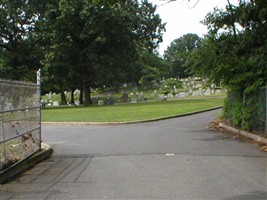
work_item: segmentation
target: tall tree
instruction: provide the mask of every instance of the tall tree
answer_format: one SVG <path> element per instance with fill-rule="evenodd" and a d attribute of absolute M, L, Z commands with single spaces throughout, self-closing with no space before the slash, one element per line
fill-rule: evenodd
<path fill-rule="evenodd" d="M 266 21 L 267 17 L 267 2 L 264 0 L 256 0 L 254 1 L 240 1 L 238 6 L 234 6 L 229 3 L 225 10 L 220 10 L 216 9 L 207 15 L 204 22 L 208 27 L 209 31 L 200 49 L 191 54 L 188 64 L 192 66 L 192 71 L 223 83 L 229 92 L 235 93 L 236 99 L 236 107 L 231 108 L 225 104 L 225 114 L 231 117 L 236 125 L 249 129 L 258 122 L 252 120 L 253 113 L 256 109 L 255 104 L 252 99 L 254 91 L 267 84 L 267 63 L 266 59 L 267 55 L 267 25 Z"/>
<path fill-rule="evenodd" d="M 232 5 L 227 6 L 225 11 L 216 9 L 211 13 L 208 14 L 203 22 L 208 26 L 209 31 L 200 49 L 195 51 L 191 56 L 193 63 L 193 71 L 217 80 L 222 82 L 230 89 L 234 91 L 248 92 L 266 84 L 266 67 L 267 63 L 265 58 L 266 56 L 267 27 L 266 22 L 267 13 L 266 15 L 267 2 L 261 0 L 252 1 L 250 2 L 241 0 L 239 5 L 235 7 Z"/>
<path fill-rule="evenodd" d="M 146 51 L 144 51 L 141 56 L 140 71 L 140 75 L 142 83 L 150 83 L 153 81 L 154 81 L 158 82 L 164 78 L 169 77 L 170 75 L 169 69 L 168 62 L 159 56 L 158 53 Z"/>
<path fill-rule="evenodd" d="M 58 4 L 47 5 L 54 9 L 49 9 L 46 16 L 46 23 L 44 27 L 47 27 L 44 35 L 49 39 L 50 43 L 47 49 L 46 54 L 45 64 L 48 69 L 51 68 L 53 74 L 63 81 L 68 80 L 65 72 L 68 72 L 72 67 L 72 71 L 79 74 L 85 96 L 85 104 L 90 104 L 90 87 L 103 84 L 109 83 L 109 85 L 116 84 L 119 82 L 124 82 L 130 67 L 132 67 L 137 57 L 138 53 L 137 49 L 141 47 L 146 48 L 154 49 L 162 39 L 162 33 L 164 26 L 161 22 L 159 16 L 155 14 L 155 7 L 146 1 L 142 1 L 141 4 L 136 0 L 112 1 L 98 1 L 96 2 L 80 0 L 75 1 L 67 0 L 58 0 Z M 59 69 L 54 72 L 54 68 Z"/>
<path fill-rule="evenodd" d="M 2 56 L 3 61 L 0 67 L 0 77 L 18 80 L 27 80 L 35 78 L 35 73 L 33 71 L 37 70 L 40 66 L 39 59 L 40 61 L 40 48 L 37 43 L 37 35 L 36 31 L 37 25 L 41 16 L 42 6 L 45 1 L 33 1 L 23 0 L 19 1 L 15 0 L 1 0 L 0 5 L 0 52 Z"/>
<path fill-rule="evenodd" d="M 173 41 L 164 53 L 164 57 L 168 62 L 169 60 L 171 68 L 170 70 L 173 78 L 174 77 L 182 77 L 180 78 L 188 77 L 188 72 L 186 72 L 186 70 L 185 63 L 189 56 L 192 51 L 200 47 L 201 39 L 198 35 L 189 33 Z"/>

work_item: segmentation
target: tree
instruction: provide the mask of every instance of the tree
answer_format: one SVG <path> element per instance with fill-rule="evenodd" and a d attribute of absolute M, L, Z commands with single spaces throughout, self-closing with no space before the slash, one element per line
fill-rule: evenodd
<path fill-rule="evenodd" d="M 267 27 L 265 23 L 265 17 L 267 16 L 264 11 L 266 9 L 267 3 L 263 3 L 263 1 L 255 1 L 254 3 L 246 2 L 241 2 L 236 8 L 232 5 L 227 7 L 226 11 L 215 9 L 213 13 L 209 13 L 203 23 L 209 27 L 209 32 L 201 46 L 201 48 L 195 51 L 192 56 L 194 63 L 193 71 L 198 73 L 205 74 L 218 81 L 222 81 L 228 88 L 234 91 L 249 92 L 256 88 L 266 84 L 266 61 L 263 59 L 266 55 L 266 41 L 267 37 L 266 33 Z"/>
<path fill-rule="evenodd" d="M 20 80 L 30 80 L 35 79 L 36 71 L 40 66 L 39 59 L 40 61 L 40 46 L 38 46 L 38 39 L 36 31 L 38 22 L 42 12 L 42 2 L 23 0 L 19 1 L 13 0 L 2 0 L 0 6 L 0 50 L 1 56 L 3 61 L 0 67 L 0 77 L 2 78 Z"/>
<path fill-rule="evenodd" d="M 42 61 L 43 65 L 45 66 L 43 70 L 43 77 L 44 85 L 53 85 L 51 89 L 56 89 L 60 91 L 61 97 L 61 103 L 65 104 L 67 103 L 64 91 L 69 90 L 74 91 L 77 87 L 81 88 L 81 74 L 79 67 L 80 60 L 79 51 L 81 51 L 81 43 L 78 36 L 82 30 L 82 25 L 72 8 L 73 5 L 69 5 L 66 1 L 62 1 L 58 0 L 46 4 L 46 11 L 44 17 L 43 25 L 41 30 L 44 41 L 44 49 L 45 55 Z M 76 19 L 76 26 L 73 25 Z M 76 6 L 79 6 L 78 1 L 77 2 Z M 70 31 L 73 26 L 73 32 Z M 75 9 L 79 9 L 78 7 Z"/>
<path fill-rule="evenodd" d="M 216 9 L 207 15 L 203 23 L 208 26 L 209 31 L 202 44 L 200 49 L 196 50 L 191 54 L 190 59 L 187 64 L 192 66 L 192 71 L 202 76 L 208 77 L 224 84 L 228 91 L 235 94 L 236 98 L 236 104 L 231 109 L 229 106 L 230 96 L 225 105 L 225 116 L 231 119 L 237 127 L 242 125 L 245 129 L 251 129 L 252 125 L 258 123 L 252 119 L 253 114 L 256 105 L 252 99 L 254 91 L 267 84 L 267 62 L 265 58 L 267 57 L 267 26 L 266 22 L 267 16 L 267 2 L 263 0 L 256 0 L 254 1 L 240 1 L 238 6 L 234 6 L 229 3 L 225 10 L 220 10 Z"/>
<path fill-rule="evenodd" d="M 136 62 L 135 65 L 136 75 L 138 72 L 138 76 L 134 75 L 136 78 L 134 82 L 138 83 L 140 80 L 142 84 L 149 84 L 154 81 L 159 82 L 163 77 L 167 77 L 169 76 L 168 67 L 168 63 L 162 58 L 161 58 L 157 52 L 153 52 L 143 49 L 145 50 L 139 50 L 139 58 Z M 128 79 L 131 80 L 131 78 Z"/>
<path fill-rule="evenodd" d="M 201 38 L 197 36 L 199 35 L 193 34 L 187 34 L 173 41 L 164 53 L 164 58 L 168 61 L 170 62 L 171 67 L 171 71 L 172 77 L 179 77 L 184 78 L 189 76 L 188 72 L 186 72 L 185 64 L 191 52 L 195 49 L 199 48 L 201 42 Z"/>
<path fill-rule="evenodd" d="M 76 1 L 66 0 L 59 0 L 58 3 L 51 4 L 46 16 L 44 36 L 48 37 L 49 44 L 46 50 L 46 58 L 44 61 L 46 68 L 56 77 L 65 83 L 68 79 L 65 72 L 71 70 L 79 74 L 83 91 L 85 95 L 85 104 L 90 104 L 90 87 L 106 84 L 115 85 L 121 82 L 125 82 L 125 78 L 129 72 L 138 55 L 138 48 L 145 48 L 154 49 L 162 39 L 162 33 L 164 26 L 161 22 L 159 16 L 155 14 L 155 7 L 146 1 L 142 1 L 141 4 L 136 0 L 112 1 L 86 1 L 80 0 Z"/>
<path fill-rule="evenodd" d="M 166 95 L 170 93 L 170 94 L 174 95 L 177 94 L 177 89 L 181 89 L 183 88 L 183 84 L 181 80 L 174 78 L 170 78 L 166 80 L 165 80 L 164 84 L 162 86 L 161 91 L 162 89 L 162 94 Z"/>

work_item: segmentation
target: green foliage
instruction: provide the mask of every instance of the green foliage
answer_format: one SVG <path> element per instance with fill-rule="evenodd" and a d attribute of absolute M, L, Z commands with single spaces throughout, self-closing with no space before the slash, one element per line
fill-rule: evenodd
<path fill-rule="evenodd" d="M 241 100 L 243 99 L 240 97 L 235 96 L 232 94 L 233 95 L 228 95 L 228 98 L 225 99 L 224 106 L 224 118 L 229 120 L 234 125 L 240 127 L 242 123 L 243 119 L 243 115 L 242 108 L 243 105 Z"/>
<path fill-rule="evenodd" d="M 173 41 L 164 53 L 164 57 L 170 64 L 171 70 L 170 68 L 171 73 L 171 77 L 177 77 L 184 78 L 189 76 L 188 72 L 187 72 L 185 64 L 188 59 L 189 59 L 190 53 L 194 50 L 199 48 L 201 41 L 201 39 L 195 34 L 187 34 Z"/>
<path fill-rule="evenodd" d="M 42 8 L 45 3 L 45 1 L 40 2 L 23 0 L 19 1 L 13 0 L 3 0 L 0 4 L 0 52 L 3 62 L 1 62 L 0 74 L 0 78 L 20 80 L 26 80 L 31 81 L 35 80 L 36 72 L 40 65 L 40 59 L 42 56 L 40 49 L 38 33 L 38 27 L 42 17 L 43 12 Z"/>
<path fill-rule="evenodd" d="M 190 71 L 202 77 L 207 77 L 211 80 L 222 83 L 228 90 L 236 95 L 235 102 L 230 101 L 232 105 L 228 110 L 229 102 L 225 104 L 225 112 L 227 117 L 234 125 L 241 126 L 246 129 L 250 129 L 253 125 L 252 115 L 255 110 L 253 103 L 253 92 L 267 85 L 267 50 L 267 26 L 266 22 L 267 14 L 267 2 L 262 0 L 255 1 L 240 1 L 238 6 L 228 5 L 225 10 L 220 10 L 216 9 L 207 15 L 203 23 L 208 26 L 209 32 L 204 39 L 200 48 L 194 50 L 186 64 Z M 243 99 L 244 95 L 247 98 Z"/>
<path fill-rule="evenodd" d="M 267 89 L 263 88 L 255 91 L 251 94 L 244 95 L 242 96 L 237 93 L 229 93 L 227 99 L 225 99 L 224 106 L 224 118 L 230 121 L 233 125 L 246 130 L 253 130 L 264 131 L 266 122 L 265 115 L 266 117 L 266 90 Z"/>
<path fill-rule="evenodd" d="M 159 81 L 161 77 L 160 76 L 160 72 L 158 68 L 150 66 L 144 66 L 144 68 L 142 70 L 142 74 L 141 81 L 143 84 L 147 84 L 152 82 L 153 81 L 157 81 L 157 82 Z"/>
<path fill-rule="evenodd" d="M 174 95 L 177 93 L 177 90 L 183 88 L 183 84 L 182 83 L 179 79 L 174 78 L 170 78 L 166 80 L 165 81 L 162 87 L 161 88 L 162 94 L 165 94 L 166 95 L 170 93 Z"/>
<path fill-rule="evenodd" d="M 140 49 L 139 54 L 139 59 L 137 63 L 136 64 L 136 69 L 139 73 L 139 78 L 137 75 L 137 79 L 136 82 L 140 80 L 142 84 L 149 84 L 153 81 L 158 82 L 164 77 L 168 77 L 169 73 L 167 69 L 168 68 L 168 64 L 164 59 L 160 58 L 158 54 L 147 50 L 146 50 L 141 51 Z M 133 75 L 136 77 L 135 73 Z M 130 80 L 132 79 L 127 79 Z"/>
<path fill-rule="evenodd" d="M 155 13 L 156 7 L 146 0 L 142 1 L 134 0 L 114 0 L 110 1 L 102 0 L 91 0 L 87 1 L 81 0 L 28 1 L 2 0 L 0 6 L 0 57 L 1 61 L 0 70 L 0 78 L 19 79 L 31 79 L 35 78 L 36 73 L 31 73 L 42 65 L 43 71 L 43 82 L 45 86 L 45 90 L 54 89 L 60 90 L 64 97 L 63 90 L 73 90 L 77 88 L 84 91 L 86 103 L 90 103 L 90 87 L 95 87 L 101 85 L 115 86 L 127 81 L 132 76 L 131 80 L 136 79 L 133 76 L 140 78 L 135 63 L 138 57 L 139 49 L 148 49 L 152 52 L 162 40 L 162 33 L 165 29 L 158 14 Z"/>
<path fill-rule="evenodd" d="M 118 87 L 119 84 L 127 81 L 129 77 L 134 80 L 134 76 L 138 76 L 138 71 L 135 64 L 139 54 L 138 50 L 143 48 L 154 49 L 162 39 L 162 32 L 164 29 L 164 25 L 159 17 L 155 12 L 155 6 L 145 1 L 140 2 L 135 0 L 115 1 L 84 1 L 58 0 L 60 1 L 49 5 L 50 8 L 46 14 L 46 18 L 44 36 L 48 42 L 48 46 L 44 62 L 48 77 L 53 77 L 60 86 L 73 88 L 76 87 L 84 90 L 86 103 L 90 100 L 90 92 L 88 88 L 104 85 L 114 87 Z M 75 84 L 69 85 L 70 82 Z"/>

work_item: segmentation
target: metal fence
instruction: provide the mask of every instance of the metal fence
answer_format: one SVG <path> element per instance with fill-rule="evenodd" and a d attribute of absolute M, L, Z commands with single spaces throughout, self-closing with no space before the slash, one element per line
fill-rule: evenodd
<path fill-rule="evenodd" d="M 37 151 L 41 148 L 41 119 L 40 96 L 40 70 L 37 74 L 37 84 L 31 83 L 8 81 L 4 80 L 0 80 L 0 171 L 3 171 L 13 165 L 17 164 Z"/>
<path fill-rule="evenodd" d="M 244 94 L 240 96 L 235 93 L 230 93 L 228 94 L 229 104 L 230 102 L 228 109 L 229 114 L 228 115 L 228 119 L 235 124 L 239 124 L 240 122 L 241 128 L 246 128 L 245 123 L 249 123 L 249 128 L 254 131 L 267 134 L 267 87 L 264 87 L 259 89 L 248 95 L 249 94 Z M 244 110 L 248 111 L 250 112 L 241 112 Z M 250 114 L 245 114 L 248 113 Z"/>
<path fill-rule="evenodd" d="M 252 96 L 252 105 L 254 105 L 252 115 L 252 129 L 257 131 L 264 132 L 266 135 L 267 133 L 267 87 L 264 87 L 254 92 L 254 93 Z"/>

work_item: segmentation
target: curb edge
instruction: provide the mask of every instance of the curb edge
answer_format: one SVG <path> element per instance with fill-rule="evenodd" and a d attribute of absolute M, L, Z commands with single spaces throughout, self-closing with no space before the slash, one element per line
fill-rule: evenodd
<path fill-rule="evenodd" d="M 267 139 L 262 137 L 246 131 L 232 127 L 227 125 L 220 122 L 219 121 L 219 126 L 228 130 L 236 133 L 247 137 L 252 139 L 258 142 L 261 142 L 267 144 Z"/>
<path fill-rule="evenodd" d="M 163 120 L 170 119 L 174 118 L 187 116 L 200 113 L 214 110 L 222 108 L 224 106 L 217 106 L 211 108 L 197 111 L 181 114 L 164 117 L 155 118 L 146 120 L 135 121 L 117 122 L 42 122 L 42 125 L 53 126 L 80 126 L 85 125 L 83 126 L 90 125 L 96 125 L 94 126 L 103 125 L 123 125 L 127 124 L 144 123 L 158 121 Z"/>

